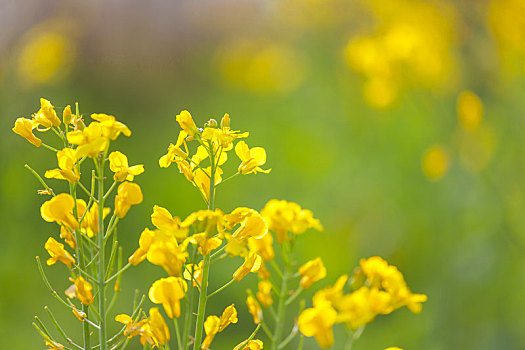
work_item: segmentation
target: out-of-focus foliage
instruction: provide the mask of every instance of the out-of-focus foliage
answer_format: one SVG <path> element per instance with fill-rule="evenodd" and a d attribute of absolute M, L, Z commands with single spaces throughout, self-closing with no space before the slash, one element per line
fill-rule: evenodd
<path fill-rule="evenodd" d="M 41 341 L 30 325 L 35 313 L 45 318 L 38 305 L 53 304 L 33 263 L 35 255 L 45 256 L 44 248 L 37 244 L 50 235 L 51 226 L 34 215 L 45 199 L 36 193 L 40 186 L 23 166 L 26 161 L 40 173 L 56 160 L 52 154 L 35 157 L 32 146 L 11 131 L 16 117 L 30 117 L 40 96 L 53 100 L 59 114 L 69 102 L 78 99 L 85 115 L 102 111 L 115 115 L 134 131 L 134 140 L 118 140 L 118 148 L 147 170 L 138 180 L 145 198 L 119 230 L 125 252 L 131 254 L 155 203 L 182 217 L 202 207 L 201 200 L 175 169 L 161 170 L 156 162 L 166 151 L 166 140 L 176 141 L 175 114 L 189 108 L 200 124 L 229 112 L 239 130 L 257 130 L 252 142 L 267 149 L 270 174 L 255 180 L 244 176 L 224 185 L 216 206 L 228 212 L 238 205 L 260 208 L 271 198 L 286 198 L 312 210 L 324 225 L 324 233 L 312 233 L 297 247 L 302 256 L 322 256 L 328 276 L 320 285 L 327 286 L 358 263 L 359 258 L 380 255 L 399 268 L 412 288 L 429 296 L 422 313 L 415 317 L 405 310 L 373 322 L 356 345 L 356 349 L 381 349 L 395 345 L 405 349 L 524 349 L 525 229 L 524 131 L 525 101 L 525 5 L 519 0 L 448 1 L 384 0 L 274 0 L 265 2 L 246 0 L 147 2 L 116 0 L 108 2 L 1 1 L 0 17 L 0 134 L 0 212 L 3 228 L 0 262 L 0 334 L 4 348 L 40 348 Z M 121 288 L 141 288 L 163 274 L 154 266 L 141 265 L 124 277 Z M 239 308 L 239 326 L 246 324 L 245 334 L 250 331 L 248 310 Z M 240 293 L 218 303 L 242 303 L 246 295 Z M 60 293 L 68 287 L 68 281 L 53 280 Z M 314 339 L 306 339 L 304 349 L 317 349 Z M 215 348 L 233 344 L 216 339 Z M 235 331 L 226 329 L 224 338 L 235 337 Z M 71 313 L 56 316 L 76 321 Z M 210 305 L 210 314 L 223 312 Z M 212 281 L 223 280 L 222 276 L 211 276 Z M 122 306 L 131 303 L 123 297 Z"/>

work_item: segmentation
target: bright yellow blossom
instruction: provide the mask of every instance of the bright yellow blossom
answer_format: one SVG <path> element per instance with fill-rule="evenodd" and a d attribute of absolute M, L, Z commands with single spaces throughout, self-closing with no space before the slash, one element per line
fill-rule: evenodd
<path fill-rule="evenodd" d="M 97 157 L 100 153 L 104 151 L 108 145 L 108 138 L 104 136 L 104 131 L 100 123 L 96 122 L 92 122 L 82 130 L 80 129 L 68 132 L 66 136 L 69 143 L 79 146 L 76 149 L 76 158 L 80 159 L 86 156 L 93 158 Z"/>
<path fill-rule="evenodd" d="M 188 280 L 188 281 L 192 280 L 192 272 L 193 274 L 193 285 L 194 287 L 198 287 L 201 285 L 202 281 L 202 268 L 203 262 L 202 260 L 197 264 L 187 264 L 185 265 L 185 269 L 183 275 L 184 279 Z"/>
<path fill-rule="evenodd" d="M 155 306 L 154 308 L 150 308 L 149 313 L 149 317 L 148 321 L 149 329 L 154 340 L 156 345 L 163 345 L 167 343 L 170 339 L 170 334 L 169 329 L 164 319 L 157 308 Z"/>
<path fill-rule="evenodd" d="M 332 305 L 337 305 L 343 296 L 343 289 L 346 284 L 348 280 L 348 275 L 344 274 L 338 278 L 336 282 L 333 286 L 329 286 L 316 292 L 313 298 L 313 303 L 315 307 L 319 306 L 323 304 Z"/>
<path fill-rule="evenodd" d="M 178 217 L 173 217 L 170 212 L 166 209 L 162 207 L 155 205 L 151 217 L 151 221 L 157 228 L 166 231 L 170 231 L 177 240 L 179 242 L 183 241 L 187 237 L 188 231 L 188 227 L 182 225 L 181 219 Z"/>
<path fill-rule="evenodd" d="M 262 341 L 257 339 L 254 339 L 247 342 L 245 341 L 236 346 L 233 350 L 262 350 L 263 348 L 263 343 Z"/>
<path fill-rule="evenodd" d="M 287 231 L 297 235 L 304 233 L 308 228 L 313 228 L 321 232 L 323 229 L 319 221 L 313 217 L 313 213 L 309 210 L 303 209 L 297 204 L 292 202 L 288 202 L 284 200 L 274 200 L 269 201 L 261 212 L 261 214 L 265 219 L 268 224 L 270 230 L 274 231 L 277 237 L 277 241 L 281 243 L 287 240 Z"/>
<path fill-rule="evenodd" d="M 99 209 L 97 203 L 93 203 L 89 209 L 86 209 L 86 205 L 85 201 L 81 199 L 77 199 L 77 208 L 79 219 L 83 217 L 81 224 L 81 231 L 91 238 L 98 234 L 99 226 L 98 221 L 99 223 Z M 106 207 L 103 210 L 103 219 L 110 213 L 111 209 Z"/>
<path fill-rule="evenodd" d="M 188 135 L 183 129 L 179 133 L 176 144 L 170 144 L 168 149 L 168 153 L 159 159 L 159 166 L 165 168 L 170 167 L 171 163 L 176 162 L 178 163 L 182 161 L 187 158 L 189 154 L 187 145 L 185 140 Z M 185 151 L 181 150 L 180 148 L 183 144 L 185 148 Z"/>
<path fill-rule="evenodd" d="M 193 178 L 194 184 L 201 192 L 207 201 L 209 201 L 211 181 L 211 169 L 212 168 L 208 167 L 204 169 L 202 168 L 198 168 L 193 171 Z M 221 168 L 217 167 L 215 170 L 215 177 L 214 175 L 215 180 L 214 185 L 218 185 L 222 180 L 222 176 L 223 172 Z M 215 196 L 215 192 L 211 195 Z"/>
<path fill-rule="evenodd" d="M 204 328 L 206 335 L 205 339 L 202 343 L 201 348 L 203 350 L 208 350 L 214 337 L 219 331 L 220 323 L 220 318 L 214 315 L 210 315 L 210 317 L 209 315 L 204 323 Z"/>
<path fill-rule="evenodd" d="M 128 137 L 132 134 L 128 127 L 124 124 L 116 120 L 114 116 L 105 114 L 91 114 L 91 118 L 99 122 L 103 132 L 103 136 L 109 139 L 114 141 L 121 133 Z"/>
<path fill-rule="evenodd" d="M 299 269 L 299 273 L 302 277 L 300 283 L 301 287 L 306 288 L 310 287 L 313 283 L 317 281 L 326 277 L 326 269 L 320 257 L 309 261 L 303 265 Z"/>
<path fill-rule="evenodd" d="M 246 302 L 248 309 L 249 313 L 252 315 L 254 323 L 257 324 L 261 323 L 263 318 L 263 313 L 261 307 L 255 298 L 251 295 L 250 294 L 247 298 Z"/>
<path fill-rule="evenodd" d="M 161 266 L 170 276 L 181 276 L 183 271 L 181 270 L 188 256 L 187 251 L 186 253 L 187 243 L 179 245 L 176 239 L 170 235 L 170 234 L 160 230 L 156 230 L 154 240 L 149 248 L 147 252 L 147 260 L 153 264 Z"/>
<path fill-rule="evenodd" d="M 125 155 L 117 151 L 113 151 L 109 156 L 110 168 L 114 173 L 114 181 L 122 181 L 126 180 L 129 181 L 133 181 L 134 177 L 144 172 L 144 168 L 142 164 L 137 165 L 129 167 L 128 163 L 128 159 Z"/>
<path fill-rule="evenodd" d="M 241 141 L 236 144 L 235 148 L 235 152 L 240 159 L 241 163 L 238 168 L 238 171 L 242 174 L 250 174 L 259 172 L 268 173 L 272 170 L 271 169 L 265 170 L 261 169 L 260 166 L 266 164 L 266 151 L 261 147 L 255 147 L 250 149 L 244 141 Z"/>
<path fill-rule="evenodd" d="M 54 108 L 48 100 L 41 98 L 40 100 L 41 106 L 40 110 L 35 114 L 33 116 L 35 122 L 39 125 L 44 127 L 44 130 L 51 128 L 53 126 L 60 126 L 61 122 L 56 113 Z"/>
<path fill-rule="evenodd" d="M 266 262 L 273 259 L 275 255 L 273 248 L 273 236 L 268 230 L 264 235 L 258 238 L 252 237 L 248 238 L 248 245 L 251 251 L 258 253 Z"/>
<path fill-rule="evenodd" d="M 83 304 L 88 305 L 94 302 L 92 291 L 93 289 L 92 285 L 88 282 L 81 276 L 79 276 L 74 280 L 70 280 L 75 283 L 75 294 L 76 296 Z"/>
<path fill-rule="evenodd" d="M 195 234 L 189 237 L 189 242 L 193 244 L 198 246 L 199 252 L 203 255 L 208 255 L 214 250 L 221 246 L 222 242 L 221 238 L 216 237 L 212 237 L 208 238 L 206 233 L 204 231 L 203 233 Z"/>
<path fill-rule="evenodd" d="M 261 255 L 251 252 L 245 257 L 244 263 L 237 269 L 233 275 L 233 279 L 236 281 L 241 281 L 248 273 L 253 272 L 257 272 L 260 268 L 262 260 L 260 256 Z"/>
<path fill-rule="evenodd" d="M 77 167 L 75 165 L 77 160 L 76 155 L 76 150 L 69 148 L 64 148 L 56 154 L 58 162 L 59 169 L 55 169 L 49 170 L 45 172 L 45 178 L 51 178 L 67 180 L 69 183 L 73 183 L 77 182 L 80 178 L 80 174 Z"/>
<path fill-rule="evenodd" d="M 258 282 L 258 291 L 256 294 L 257 299 L 259 300 L 263 307 L 267 307 L 272 305 L 273 304 L 273 300 L 271 295 L 272 293 L 272 285 L 270 281 L 268 280 L 263 280 Z"/>
<path fill-rule="evenodd" d="M 132 265 L 137 265 L 141 262 L 145 260 L 149 249 L 155 238 L 155 232 L 147 228 L 143 230 L 139 239 L 139 248 L 130 256 L 129 261 Z"/>
<path fill-rule="evenodd" d="M 195 134 L 199 133 L 199 131 L 194 122 L 191 115 L 187 110 L 182 110 L 180 114 L 176 116 L 176 120 L 184 131 L 190 136 L 194 136 Z"/>
<path fill-rule="evenodd" d="M 233 304 L 225 308 L 220 318 L 220 321 L 219 328 L 218 332 L 222 332 L 226 327 L 232 323 L 234 323 L 234 324 L 238 322 L 237 311 L 234 306 Z"/>
<path fill-rule="evenodd" d="M 345 322 L 348 326 L 350 328 L 354 330 L 372 321 L 376 315 L 389 313 L 393 310 L 391 306 L 391 297 L 387 292 L 379 290 L 378 288 L 371 288 L 364 286 L 349 294 L 345 295 L 338 301 L 337 306 L 338 311 L 337 322 Z"/>
<path fill-rule="evenodd" d="M 123 218 L 127 213 L 131 206 L 141 203 L 143 199 L 143 195 L 139 185 L 134 183 L 124 182 L 119 185 L 115 199 L 115 212 L 119 218 Z"/>
<path fill-rule="evenodd" d="M 44 247 L 47 251 L 51 257 L 46 261 L 48 265 L 52 265 L 59 261 L 63 263 L 69 267 L 75 263 L 74 258 L 70 254 L 70 253 L 65 250 L 63 244 L 57 242 L 54 238 L 50 237 L 46 242 Z"/>
<path fill-rule="evenodd" d="M 128 315 L 124 314 L 120 314 L 115 317 L 115 321 L 116 321 L 125 325 L 124 335 L 130 338 L 138 335 L 142 336 L 145 332 L 144 326 L 147 324 L 147 319 L 144 318 L 138 322 L 134 322 L 132 318 Z M 142 343 L 142 338 L 141 341 Z"/>
<path fill-rule="evenodd" d="M 75 205 L 74 199 L 70 194 L 62 193 L 43 203 L 41 207 L 41 215 L 44 220 L 48 222 L 57 222 L 57 224 L 65 226 L 73 230 L 78 228 L 79 226 L 78 222 L 73 215 L 73 209 Z"/>
<path fill-rule="evenodd" d="M 224 214 L 219 208 L 214 210 L 201 210 L 191 213 L 182 223 L 182 227 L 188 227 L 194 225 L 196 232 L 200 233 L 205 232 L 208 237 L 213 237 L 217 232 L 221 237 L 224 233 Z"/>
<path fill-rule="evenodd" d="M 15 125 L 12 129 L 13 131 L 23 137 L 32 144 L 37 147 L 40 147 L 41 143 L 41 139 L 40 139 L 33 134 L 33 130 L 36 126 L 36 123 L 32 120 L 24 118 L 16 118 Z"/>
<path fill-rule="evenodd" d="M 73 231 L 72 231 L 68 228 L 64 226 L 61 226 L 60 231 L 60 238 L 64 239 L 65 241 L 71 248 L 76 249 L 77 247 L 77 242 Z"/>
<path fill-rule="evenodd" d="M 148 294 L 151 301 L 156 304 L 162 304 L 166 313 L 169 318 L 178 318 L 181 312 L 180 301 L 185 295 L 187 288 L 187 283 L 181 278 L 172 276 L 167 278 L 162 278 L 154 282 L 151 287 Z"/>
<path fill-rule="evenodd" d="M 321 348 L 328 348 L 332 346 L 334 341 L 334 337 L 332 327 L 336 321 L 337 313 L 332 307 L 323 304 L 322 306 L 306 309 L 301 313 L 298 319 L 298 325 L 301 333 L 308 337 L 314 336 L 317 342 Z"/>

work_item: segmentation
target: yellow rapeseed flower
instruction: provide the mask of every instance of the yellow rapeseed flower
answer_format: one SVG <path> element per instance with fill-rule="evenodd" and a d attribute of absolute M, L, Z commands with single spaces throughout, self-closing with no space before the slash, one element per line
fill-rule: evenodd
<path fill-rule="evenodd" d="M 50 237 L 46 242 L 44 247 L 51 257 L 46 261 L 47 265 L 52 265 L 59 261 L 63 263 L 69 267 L 75 263 L 74 258 L 70 254 L 70 253 L 65 250 L 63 244 L 57 242 L 54 238 Z"/>
<path fill-rule="evenodd" d="M 57 222 L 57 224 L 65 226 L 68 228 L 73 230 L 78 228 L 79 226 L 78 222 L 73 215 L 73 209 L 75 205 L 74 199 L 70 194 L 62 193 L 43 203 L 41 207 L 41 215 L 44 220 L 48 222 Z"/>
<path fill-rule="evenodd" d="M 124 334 L 128 339 L 136 336 L 141 335 L 141 342 L 144 346 L 148 337 L 149 339 L 149 327 L 146 327 L 148 320 L 144 318 L 137 322 L 134 322 L 132 318 L 128 315 L 124 314 L 120 314 L 115 317 L 115 321 L 116 321 L 125 325 Z"/>
<path fill-rule="evenodd" d="M 308 228 L 313 228 L 321 232 L 323 229 L 319 221 L 313 217 L 313 213 L 309 210 L 303 209 L 296 203 L 280 200 L 273 199 L 267 203 L 261 212 L 261 214 L 268 224 L 269 229 L 275 232 L 277 237 L 277 240 L 280 244 L 288 239 L 287 233 L 290 232 L 296 235 L 304 233 Z"/>
<path fill-rule="evenodd" d="M 334 342 L 334 337 L 332 327 L 336 321 L 337 313 L 333 308 L 327 305 L 322 305 L 317 307 L 306 309 L 301 313 L 298 319 L 298 325 L 301 333 L 308 337 L 314 336 L 317 342 L 321 348 L 328 348 L 332 346 Z"/>
<path fill-rule="evenodd" d="M 387 292 L 379 290 L 378 288 L 371 288 L 364 286 L 351 293 L 345 295 L 340 299 L 336 305 L 338 311 L 337 322 L 343 322 L 347 324 L 349 328 L 355 330 L 364 325 L 373 321 L 376 315 L 381 314 L 388 314 L 393 310 L 391 306 L 391 297 Z"/>
<path fill-rule="evenodd" d="M 197 264 L 187 264 L 185 265 L 185 269 L 183 275 L 184 279 L 188 280 L 188 281 L 192 280 L 192 271 L 193 273 L 193 285 L 194 287 L 198 287 L 201 285 L 202 281 L 202 268 L 203 262 L 202 260 Z"/>
<path fill-rule="evenodd" d="M 198 133 L 199 133 L 199 131 L 194 122 L 191 115 L 187 110 L 183 110 L 176 116 L 176 120 L 179 124 L 182 129 L 189 135 L 187 136 L 193 136 Z"/>
<path fill-rule="evenodd" d="M 234 273 L 232 278 L 236 281 L 241 281 L 248 273 L 253 272 L 257 272 L 260 268 L 262 260 L 261 256 L 254 252 L 250 252 L 245 258 L 244 262 Z"/>
<path fill-rule="evenodd" d="M 114 180 L 120 182 L 125 180 L 129 181 L 133 181 L 134 177 L 144 172 L 144 168 L 142 164 L 137 165 L 129 167 L 128 163 L 128 159 L 125 155 L 117 151 L 115 151 L 109 154 L 110 169 L 114 172 Z"/>
<path fill-rule="evenodd" d="M 182 129 L 179 133 L 176 144 L 170 144 L 168 148 L 168 153 L 159 159 L 159 166 L 165 168 L 169 167 L 173 162 L 178 162 L 176 163 L 182 162 L 188 157 L 189 153 L 185 138 L 189 135 Z M 185 151 L 181 150 L 181 145 L 184 145 Z"/>
<path fill-rule="evenodd" d="M 154 282 L 151 287 L 148 294 L 151 301 L 156 304 L 162 304 L 166 313 L 169 318 L 178 318 L 181 312 L 180 301 L 185 295 L 187 288 L 186 282 L 181 278 L 172 276 L 167 278 L 162 278 Z"/>
<path fill-rule="evenodd" d="M 259 238 L 251 237 L 248 240 L 248 245 L 251 251 L 258 253 L 266 262 L 273 259 L 275 255 L 273 248 L 273 237 L 269 231 Z"/>
<path fill-rule="evenodd" d="M 44 176 L 47 178 L 51 178 L 67 180 L 69 183 L 73 183 L 77 182 L 80 178 L 80 174 L 78 169 L 75 165 L 77 160 L 76 155 L 76 150 L 69 148 L 65 148 L 56 153 L 59 168 L 46 171 Z"/>
<path fill-rule="evenodd" d="M 169 231 L 177 240 L 179 242 L 183 241 L 187 236 L 189 230 L 187 226 L 183 226 L 180 217 L 173 217 L 169 211 L 165 208 L 155 205 L 153 209 L 153 213 L 151 215 L 151 223 L 159 229 L 166 231 Z"/>
<path fill-rule="evenodd" d="M 272 305 L 273 304 L 272 293 L 272 285 L 270 281 L 268 280 L 263 280 L 258 282 L 258 291 L 256 294 L 257 299 L 258 299 L 263 306 L 263 307 L 267 307 Z"/>
<path fill-rule="evenodd" d="M 156 230 L 154 240 L 149 248 L 147 252 L 147 260 L 153 264 L 161 266 L 170 276 L 181 276 L 183 271 L 182 270 L 184 264 L 188 256 L 186 249 L 188 244 L 184 241 L 180 246 L 177 242 L 177 240 L 168 233 L 166 233 L 161 230 Z"/>
<path fill-rule="evenodd" d="M 131 133 L 130 129 L 124 124 L 116 120 L 114 116 L 105 114 L 91 114 L 91 119 L 98 121 L 102 129 L 103 136 L 113 141 L 122 133 L 124 135 L 130 137 Z"/>
<path fill-rule="evenodd" d="M 149 317 L 148 321 L 149 329 L 154 340 L 156 345 L 165 345 L 170 339 L 170 334 L 169 329 L 164 319 L 157 308 L 155 306 L 154 308 L 150 308 L 149 313 Z"/>
<path fill-rule="evenodd" d="M 41 107 L 39 111 L 32 116 L 36 124 L 44 127 L 44 131 L 54 126 L 60 126 L 61 122 L 56 113 L 50 101 L 43 98 L 40 98 Z"/>
<path fill-rule="evenodd" d="M 246 343 L 246 341 L 244 341 L 235 347 L 233 350 L 262 350 L 263 348 L 263 343 L 262 341 L 257 339 L 252 339 L 254 340 L 251 340 Z"/>
<path fill-rule="evenodd" d="M 109 140 L 104 135 L 104 131 L 100 123 L 96 122 L 92 122 L 82 130 L 76 130 L 68 132 L 66 136 L 69 143 L 79 146 L 76 149 L 76 156 L 78 160 L 86 156 L 91 158 L 95 158 L 107 148 Z"/>
<path fill-rule="evenodd" d="M 248 295 L 246 302 L 248 309 L 249 313 L 252 315 L 254 323 L 257 324 L 261 323 L 263 318 L 263 314 L 262 309 L 261 307 L 257 301 L 252 295 Z"/>
<path fill-rule="evenodd" d="M 99 226 L 99 209 L 97 203 L 93 203 L 89 209 L 86 208 L 87 205 L 83 199 L 77 199 L 77 208 L 79 219 L 83 217 L 81 224 L 81 231 L 91 238 L 98 234 Z M 103 210 L 103 219 L 110 213 L 111 209 L 106 207 Z"/>
<path fill-rule="evenodd" d="M 154 241 L 155 237 L 155 232 L 147 228 L 143 230 L 139 239 L 139 248 L 130 256 L 129 261 L 132 265 L 137 265 L 141 262 L 145 260 L 148 252 L 151 245 Z"/>
<path fill-rule="evenodd" d="M 83 304 L 88 305 L 94 302 L 92 291 L 93 289 L 92 285 L 88 282 L 81 276 L 80 276 L 73 280 L 75 284 L 75 294 L 76 296 Z"/>
<path fill-rule="evenodd" d="M 326 277 L 326 269 L 320 257 L 309 261 L 303 265 L 299 269 L 299 273 L 302 277 L 300 282 L 300 286 L 304 288 L 308 288 L 315 282 Z"/>
<path fill-rule="evenodd" d="M 33 134 L 33 129 L 37 128 L 36 127 L 36 123 L 32 120 L 25 118 L 16 118 L 15 125 L 12 129 L 13 131 L 23 137 L 32 144 L 37 147 L 40 147 L 41 143 L 41 139 L 40 139 Z"/>
<path fill-rule="evenodd" d="M 119 185 L 115 199 L 115 212 L 119 218 L 123 218 L 127 213 L 132 205 L 135 205 L 141 203 L 143 199 L 143 195 L 139 185 L 134 183 L 124 182 Z"/>
<path fill-rule="evenodd" d="M 220 323 L 220 318 L 214 315 L 210 315 L 210 317 L 209 315 L 204 323 L 204 328 L 206 335 L 205 339 L 202 343 L 201 348 L 203 350 L 208 350 L 214 337 L 219 331 Z"/>
<path fill-rule="evenodd" d="M 237 311 L 234 306 L 233 304 L 225 308 L 220 318 L 220 321 L 219 328 L 218 332 L 222 332 L 226 327 L 232 323 L 234 323 L 234 324 L 238 322 Z"/>
<path fill-rule="evenodd" d="M 261 147 L 254 147 L 250 149 L 244 141 L 241 141 L 236 144 L 235 148 L 235 152 L 241 161 L 241 163 L 238 168 L 238 171 L 242 174 L 250 174 L 260 172 L 269 173 L 272 169 L 264 170 L 259 166 L 266 164 L 266 151 Z"/>

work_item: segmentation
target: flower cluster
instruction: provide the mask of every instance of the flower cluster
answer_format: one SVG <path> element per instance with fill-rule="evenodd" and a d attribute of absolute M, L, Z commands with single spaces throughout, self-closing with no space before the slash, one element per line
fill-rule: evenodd
<path fill-rule="evenodd" d="M 361 259 L 359 266 L 355 271 L 352 277 L 352 284 L 354 291 L 345 294 L 343 290 L 348 280 L 347 274 L 339 277 L 335 284 L 319 291 L 313 296 L 313 307 L 303 311 L 299 317 L 298 322 L 300 330 L 305 336 L 314 336 L 320 346 L 325 349 L 333 345 L 334 339 L 332 328 L 335 323 L 345 323 L 348 328 L 354 331 L 373 321 L 378 314 L 388 314 L 395 310 L 405 306 L 414 313 L 419 313 L 421 309 L 421 303 L 426 302 L 427 296 L 423 294 L 413 294 L 408 288 L 402 275 L 396 267 L 389 264 L 380 257 L 375 256 L 367 259 Z"/>
<path fill-rule="evenodd" d="M 120 344 L 126 339 L 117 335 L 109 338 L 106 333 L 106 316 L 114 304 L 118 293 L 122 273 L 128 266 L 123 267 L 118 245 L 116 228 L 119 220 L 125 217 L 131 206 L 141 203 L 143 196 L 139 185 L 132 182 L 135 176 L 144 172 L 143 165 L 129 166 L 127 157 L 123 153 L 116 151 L 109 153 L 110 145 L 120 135 L 130 136 L 131 132 L 126 125 L 116 120 L 114 116 L 103 114 L 92 114 L 90 124 L 77 112 L 73 114 L 70 106 L 64 107 L 61 120 L 50 101 L 42 98 L 40 109 L 29 118 L 20 117 L 16 120 L 13 131 L 37 147 L 41 146 L 56 153 L 58 167 L 45 171 L 44 178 L 26 164 L 26 166 L 45 188 L 38 193 L 51 196 L 40 208 L 41 217 L 48 222 L 59 224 L 59 236 L 70 249 L 53 237 L 49 237 L 44 246 L 49 255 L 47 266 L 60 262 L 68 268 L 72 284 L 65 292 L 65 299 L 54 290 L 48 280 L 38 258 L 39 269 L 53 296 L 69 309 L 82 322 L 84 349 L 91 349 L 93 329 L 98 331 L 98 348 L 103 349 Z M 64 348 L 37 318 L 35 326 L 51 349 L 60 349 Z M 59 139 L 61 150 L 46 144 L 34 134 L 35 130 L 42 133 L 51 131 Z M 151 343 L 161 343 L 156 337 L 155 325 L 160 322 L 152 309 L 150 320 L 138 322 L 149 327 L 152 335 L 146 338 Z M 67 181 L 69 191 L 57 194 L 43 178 Z M 113 182 L 109 187 L 104 184 L 107 164 L 113 173 Z M 91 173 L 91 182 L 88 187 L 81 183 L 82 172 Z M 109 295 L 107 285 L 114 281 L 112 301 L 108 304 L 106 299 Z M 104 205 L 110 202 L 109 197 L 117 187 L 113 208 Z M 126 336 L 130 333 L 131 323 L 126 322 Z M 52 317 L 59 333 L 64 334 L 56 320 Z M 136 307 L 134 318 L 140 313 L 140 307 Z M 67 342 L 81 348 L 70 339 L 66 338 Z M 78 299 L 81 305 L 75 305 L 72 299 Z M 106 250 L 106 246 L 111 244 L 111 250 Z"/>
<path fill-rule="evenodd" d="M 36 171 L 27 166 L 45 188 L 40 193 L 52 196 L 40 206 L 42 219 L 59 224 L 62 243 L 50 236 L 44 247 L 49 254 L 48 266 L 60 262 L 68 268 L 72 284 L 65 292 L 65 299 L 52 288 L 38 259 L 41 274 L 52 295 L 68 308 L 80 322 L 83 333 L 83 345 L 77 344 L 69 338 L 47 308 L 56 328 L 66 342 L 78 349 L 122 349 L 136 336 L 145 348 L 169 349 L 169 341 L 175 339 L 178 349 L 209 350 L 214 338 L 228 326 L 239 322 L 238 312 L 234 304 L 227 305 L 220 316 L 207 314 L 207 302 L 217 294 L 245 279 L 257 279 L 255 291 L 247 290 L 246 308 L 256 326 L 251 335 L 244 338 L 233 350 L 261 350 L 264 344 L 257 334 L 261 328 L 266 335 L 266 343 L 273 350 L 286 348 L 299 336 L 314 336 L 322 349 L 334 344 L 333 324 L 344 323 L 351 330 L 356 332 L 380 314 L 388 314 L 404 305 L 417 314 L 426 295 L 411 293 L 401 273 L 379 257 L 362 259 L 352 278 L 353 291 L 345 294 L 348 275 L 341 276 L 334 285 L 317 291 L 313 298 L 313 308 L 305 309 L 301 306 L 293 325 L 286 325 L 287 315 L 303 292 L 327 276 L 327 271 L 320 256 L 299 265 L 294 256 L 297 241 L 309 229 L 322 231 L 323 227 L 311 211 L 289 201 L 272 199 L 260 210 L 240 206 L 228 213 L 215 207 L 216 190 L 223 183 L 237 176 L 271 172 L 266 167 L 266 150 L 261 147 L 249 147 L 245 140 L 250 133 L 231 130 L 229 115 L 225 114 L 220 123 L 212 119 L 199 128 L 188 111 L 182 111 L 176 118 L 181 128 L 175 144 L 170 144 L 167 153 L 159 159 L 159 166 L 166 168 L 175 163 L 179 171 L 198 190 L 207 206 L 198 210 L 183 218 L 174 215 L 166 208 L 155 205 L 151 217 L 152 228 L 145 228 L 140 235 L 138 246 L 124 266 L 122 251 L 118 246 L 116 225 L 133 206 L 142 202 L 143 196 L 140 186 L 132 181 L 145 170 L 142 165 L 130 165 L 127 157 L 119 151 L 109 152 L 111 142 L 121 135 L 129 136 L 131 131 L 111 115 L 91 114 L 92 122 L 86 125 L 78 111 L 73 115 L 69 106 L 65 108 L 61 122 L 49 100 L 41 99 L 41 108 L 31 119 L 19 118 L 12 129 L 37 147 L 43 146 L 56 153 L 59 167 L 45 172 L 45 178 L 65 180 L 70 191 L 57 194 Z M 147 295 L 152 304 L 161 305 L 165 316 L 173 322 L 175 337 L 171 334 L 160 307 L 151 307 L 147 316 L 143 310 L 144 296 L 135 300 L 131 313 L 114 315 L 114 321 L 121 324 L 121 330 L 110 337 L 107 333 L 107 318 L 119 293 L 122 273 L 131 266 L 136 266 L 146 260 L 164 270 L 166 276 L 151 282 Z M 215 264 L 226 259 L 230 262 L 231 278 L 218 287 L 209 282 Z M 49 349 L 69 349 L 54 338 L 37 316 L 35 325 Z M 46 144 L 32 133 L 35 129 L 40 132 L 52 131 L 63 143 L 61 150 Z M 233 149 L 239 161 L 236 172 L 224 178 L 223 165 L 232 158 L 228 156 Z M 88 159 L 92 161 L 91 184 L 85 187 L 81 181 Z M 107 167 L 112 173 L 112 184 L 105 184 Z M 105 205 L 115 189 L 113 205 Z M 98 343 L 93 345 L 93 331 L 98 332 Z M 110 283 L 114 286 L 111 294 L 107 287 Z"/>

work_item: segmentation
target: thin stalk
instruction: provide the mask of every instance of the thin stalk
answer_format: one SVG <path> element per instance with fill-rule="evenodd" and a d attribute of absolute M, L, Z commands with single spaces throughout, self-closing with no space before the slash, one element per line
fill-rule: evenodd
<path fill-rule="evenodd" d="M 237 346 L 237 347 L 241 349 L 245 346 L 253 339 L 254 339 L 258 331 L 261 327 L 261 323 L 259 323 L 256 328 L 252 333 L 248 339 L 247 339 Z"/>
<path fill-rule="evenodd" d="M 183 328 L 183 345 L 182 350 L 186 350 L 188 346 L 189 335 L 191 332 L 191 323 L 193 312 L 193 306 L 194 300 L 195 288 L 191 282 L 190 285 L 190 290 L 188 298 L 188 308 L 186 311 L 185 320 Z M 194 278 L 194 274 L 195 270 L 194 266 L 197 252 L 196 246 L 192 254 L 191 265 L 192 263 L 191 280 L 195 279 Z"/>
<path fill-rule="evenodd" d="M 27 164 L 25 164 L 24 167 L 30 171 L 44 187 L 52 196 L 56 196 L 55 195 L 54 191 L 50 188 L 38 173 L 34 170 Z"/>
<path fill-rule="evenodd" d="M 98 218 L 98 242 L 99 248 L 98 271 L 98 289 L 99 293 L 98 298 L 98 313 L 100 317 L 100 323 L 99 338 L 100 350 L 106 350 L 106 333 L 105 310 L 106 306 L 105 293 L 105 288 L 106 284 L 105 277 L 105 258 L 104 229 L 104 217 L 103 213 L 104 207 L 104 161 L 107 150 L 107 148 L 102 158 L 98 162 L 98 211 L 99 209 Z"/>
<path fill-rule="evenodd" d="M 234 278 L 224 285 L 213 292 L 207 296 L 208 299 L 220 292 L 235 282 Z"/>
<path fill-rule="evenodd" d="M 51 285 L 44 272 L 40 260 L 40 259 L 37 255 L 36 259 L 39 271 L 44 282 L 47 287 L 50 291 L 53 297 L 54 297 L 58 300 L 63 304 L 69 308 L 72 308 L 69 304 L 60 297 L 56 291 Z"/>
<path fill-rule="evenodd" d="M 289 267 L 289 261 L 285 251 L 285 243 L 282 246 L 282 253 L 285 267 L 283 273 L 282 278 L 281 289 L 279 295 L 276 321 L 275 325 L 274 334 L 272 338 L 271 349 L 273 350 L 277 350 L 280 343 L 283 331 L 283 326 L 285 313 L 286 301 L 288 291 Z"/>
<path fill-rule="evenodd" d="M 205 313 L 206 309 L 208 280 L 211 259 L 209 253 L 203 257 L 202 278 L 198 307 L 198 311 L 195 334 L 194 350 L 200 350 L 201 346 Z M 210 144 L 209 151 L 211 173 L 210 180 L 210 185 L 208 206 L 208 210 L 214 210 L 215 184 L 215 172 L 216 170 L 214 152 L 212 143 Z"/>
<path fill-rule="evenodd" d="M 174 325 L 176 334 L 178 349 L 183 349 L 182 346 L 181 336 L 178 323 L 178 319 L 176 318 L 174 318 L 173 321 L 174 321 Z"/>
<path fill-rule="evenodd" d="M 58 150 L 53 147 L 46 144 L 42 142 L 41 141 L 41 146 L 54 152 L 58 152 Z"/>
<path fill-rule="evenodd" d="M 52 313 L 50 309 L 46 306 L 44 308 L 51 320 L 53 324 L 57 330 L 67 343 L 71 344 L 72 345 L 76 348 L 82 350 L 83 350 L 83 348 L 76 344 L 69 338 Z"/>

